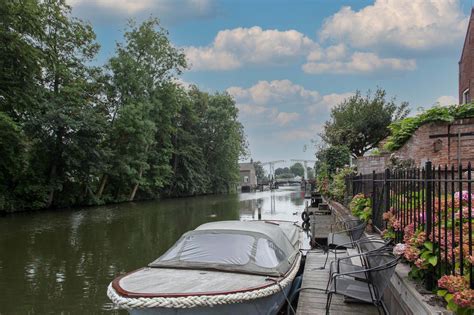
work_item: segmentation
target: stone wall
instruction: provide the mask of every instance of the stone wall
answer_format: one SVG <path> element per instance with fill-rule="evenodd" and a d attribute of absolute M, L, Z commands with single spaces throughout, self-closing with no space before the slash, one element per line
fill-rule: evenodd
<path fill-rule="evenodd" d="M 356 164 L 358 172 L 362 174 L 369 174 L 373 172 L 374 171 L 377 173 L 385 172 L 384 171 L 387 166 L 389 162 L 389 160 L 390 154 L 382 154 L 378 156 L 369 156 L 360 158 L 356 160 Z"/>

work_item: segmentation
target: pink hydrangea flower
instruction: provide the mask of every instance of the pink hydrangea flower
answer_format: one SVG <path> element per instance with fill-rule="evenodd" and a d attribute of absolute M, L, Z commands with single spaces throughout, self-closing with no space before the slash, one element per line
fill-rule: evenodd
<path fill-rule="evenodd" d="M 472 289 L 465 289 L 465 290 L 457 292 L 454 294 L 453 299 L 454 303 L 461 307 L 470 309 L 474 309 L 474 290 Z"/>
<path fill-rule="evenodd" d="M 443 275 L 438 281 L 438 286 L 441 288 L 447 289 L 450 293 L 453 293 L 464 290 L 469 288 L 469 283 L 466 278 L 462 276 L 450 275 Z"/>
<path fill-rule="evenodd" d="M 398 243 L 398 245 L 397 243 L 393 249 L 393 254 L 398 255 L 403 255 L 405 251 L 406 247 L 406 245 L 402 243 Z"/>

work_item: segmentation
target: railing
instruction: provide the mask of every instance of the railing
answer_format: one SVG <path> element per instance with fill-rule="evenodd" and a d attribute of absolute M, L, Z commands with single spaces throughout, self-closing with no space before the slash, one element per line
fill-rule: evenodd
<path fill-rule="evenodd" d="M 462 165 L 456 166 L 433 167 L 431 162 L 427 162 L 424 167 L 404 170 L 387 170 L 383 173 L 374 173 L 367 175 L 351 176 L 346 179 L 346 200 L 359 193 L 363 193 L 372 198 L 372 216 L 373 224 L 380 232 L 390 230 L 395 242 L 405 242 L 415 235 L 432 244 L 432 255 L 437 257 L 434 272 L 425 279 L 426 287 L 432 290 L 435 280 L 446 274 L 465 275 L 469 274 L 471 288 L 474 288 L 472 268 L 473 252 L 473 243 L 472 216 L 474 216 L 474 201 L 472 171 L 470 162 L 464 169 Z"/>

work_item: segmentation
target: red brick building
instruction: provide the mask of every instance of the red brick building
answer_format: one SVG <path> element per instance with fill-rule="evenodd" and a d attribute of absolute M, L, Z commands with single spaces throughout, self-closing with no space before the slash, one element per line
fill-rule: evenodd
<path fill-rule="evenodd" d="M 470 95 L 473 90 L 474 93 L 474 8 L 471 12 L 471 14 L 460 59 L 459 64 L 459 104 L 469 103 L 472 100 Z"/>

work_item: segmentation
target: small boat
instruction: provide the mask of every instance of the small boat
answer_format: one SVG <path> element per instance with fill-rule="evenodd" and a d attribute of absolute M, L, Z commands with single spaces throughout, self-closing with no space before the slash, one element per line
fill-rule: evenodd
<path fill-rule="evenodd" d="M 285 303 L 292 288 L 292 284 L 299 270 L 302 255 L 300 251 L 302 233 L 296 223 L 284 221 L 221 221 L 204 224 L 193 230 L 186 233 L 163 255 L 145 267 L 116 278 L 109 286 L 107 294 L 117 308 L 128 310 L 130 314 L 240 314 L 276 314 Z"/>

